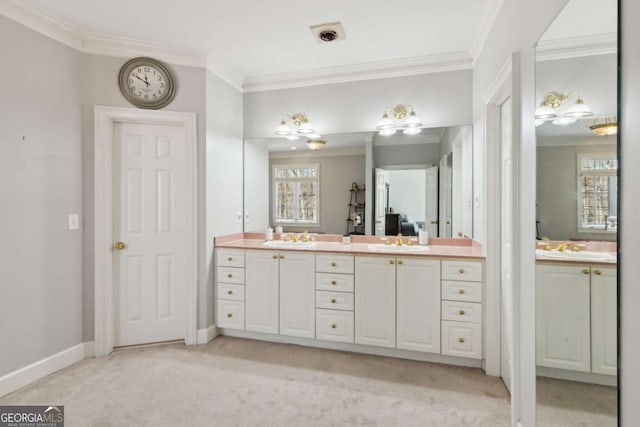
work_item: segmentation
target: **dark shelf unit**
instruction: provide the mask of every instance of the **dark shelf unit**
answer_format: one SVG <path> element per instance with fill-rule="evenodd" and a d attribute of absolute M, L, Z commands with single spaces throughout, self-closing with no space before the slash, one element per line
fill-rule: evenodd
<path fill-rule="evenodd" d="M 348 204 L 348 213 L 346 230 L 346 234 L 353 234 L 360 235 L 364 234 L 365 220 L 365 206 L 364 197 L 366 189 L 362 188 L 353 188 L 349 190 L 350 194 L 350 200 Z"/>

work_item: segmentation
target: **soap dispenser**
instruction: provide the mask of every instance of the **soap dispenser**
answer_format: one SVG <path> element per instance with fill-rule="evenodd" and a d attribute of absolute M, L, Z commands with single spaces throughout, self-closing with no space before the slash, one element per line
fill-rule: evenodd
<path fill-rule="evenodd" d="M 423 228 L 419 230 L 418 236 L 419 244 L 424 246 L 428 245 L 428 232 L 426 228 Z"/>

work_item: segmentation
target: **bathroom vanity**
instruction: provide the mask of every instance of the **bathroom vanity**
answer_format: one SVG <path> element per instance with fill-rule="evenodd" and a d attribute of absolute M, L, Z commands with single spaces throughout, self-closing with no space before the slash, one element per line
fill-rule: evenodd
<path fill-rule="evenodd" d="M 313 242 L 265 242 L 261 233 L 241 233 L 235 235 L 216 238 L 216 324 L 221 334 L 226 335 L 320 347 L 477 367 L 481 366 L 483 354 L 483 290 L 484 260 L 480 246 L 469 239 L 430 239 L 430 246 L 407 245 L 407 237 L 399 247 L 394 240 L 388 244 L 375 236 L 352 236 L 351 244 L 342 244 L 340 235 L 316 235 Z"/>

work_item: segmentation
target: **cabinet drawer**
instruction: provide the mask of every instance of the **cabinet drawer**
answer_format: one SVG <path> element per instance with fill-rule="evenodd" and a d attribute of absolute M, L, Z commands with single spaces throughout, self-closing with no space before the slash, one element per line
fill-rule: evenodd
<path fill-rule="evenodd" d="M 482 305 L 477 303 L 450 301 L 442 301 L 442 320 L 448 320 L 464 322 L 480 323 L 482 318 Z"/>
<path fill-rule="evenodd" d="M 217 259 L 217 266 L 236 267 L 245 267 L 245 262 L 244 251 L 236 249 L 226 249 L 222 248 L 220 249 L 216 249 Z"/>
<path fill-rule="evenodd" d="M 217 272 L 217 279 L 218 283 L 225 283 L 244 284 L 245 280 L 245 272 L 244 268 L 222 267 L 218 267 Z"/>
<path fill-rule="evenodd" d="M 447 355 L 479 359 L 482 357 L 481 328 L 480 324 L 447 321 L 442 321 L 442 354 Z"/>
<path fill-rule="evenodd" d="M 353 311 L 354 301 L 353 293 L 349 293 L 325 291 L 316 291 L 316 307 L 319 308 Z"/>
<path fill-rule="evenodd" d="M 441 294 L 443 300 L 464 301 L 469 302 L 482 302 L 482 284 L 478 282 L 448 281 L 442 281 Z"/>
<path fill-rule="evenodd" d="M 353 312 L 322 309 L 316 309 L 316 339 L 322 340 L 354 343 L 354 321 Z"/>
<path fill-rule="evenodd" d="M 482 282 L 482 263 L 477 261 L 452 261 L 448 260 L 446 261 L 442 261 L 442 279 L 445 280 L 473 281 Z"/>
<path fill-rule="evenodd" d="M 218 283 L 217 288 L 217 298 L 219 299 L 240 301 L 244 301 L 245 289 L 244 285 L 233 284 L 223 283 Z"/>
<path fill-rule="evenodd" d="M 354 258 L 350 255 L 343 255 L 324 254 L 316 256 L 316 271 L 320 272 L 353 274 L 354 270 Z"/>
<path fill-rule="evenodd" d="M 244 302 L 218 299 L 216 308 L 217 316 L 217 326 L 220 328 L 243 329 L 245 328 L 245 307 Z"/>
<path fill-rule="evenodd" d="M 318 273 L 317 273 L 316 276 L 316 289 L 321 290 L 345 292 L 353 292 L 354 286 L 354 280 L 353 275 L 347 274 Z"/>

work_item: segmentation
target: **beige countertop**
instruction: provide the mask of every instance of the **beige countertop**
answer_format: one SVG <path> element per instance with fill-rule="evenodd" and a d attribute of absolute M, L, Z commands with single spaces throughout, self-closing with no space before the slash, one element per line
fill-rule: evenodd
<path fill-rule="evenodd" d="M 313 246 L 305 247 L 274 247 L 266 245 L 263 233 L 239 233 L 231 235 L 215 237 L 214 242 L 214 247 L 219 248 L 284 251 L 346 254 L 361 255 L 420 257 L 485 259 L 481 246 L 476 242 L 470 239 L 430 238 L 425 251 L 414 252 L 407 246 L 398 247 L 394 246 L 388 250 L 377 250 L 371 249 L 371 245 L 384 245 L 384 238 L 373 236 L 351 236 L 351 244 L 342 244 L 342 235 L 311 235 Z M 280 240 L 281 236 L 275 233 L 274 240 Z M 395 242 L 395 237 L 389 237 L 390 241 Z M 410 237 L 402 237 L 405 242 Z M 417 245 L 416 239 L 413 244 Z"/>
<path fill-rule="evenodd" d="M 546 242 L 538 242 L 536 246 L 536 261 L 539 263 L 551 264 L 592 265 L 617 266 L 617 246 L 615 242 L 602 242 L 584 241 L 568 242 L 567 248 L 563 251 L 556 250 L 559 244 L 567 242 L 557 241 L 550 241 Z M 577 245 L 577 251 L 572 250 Z"/>

